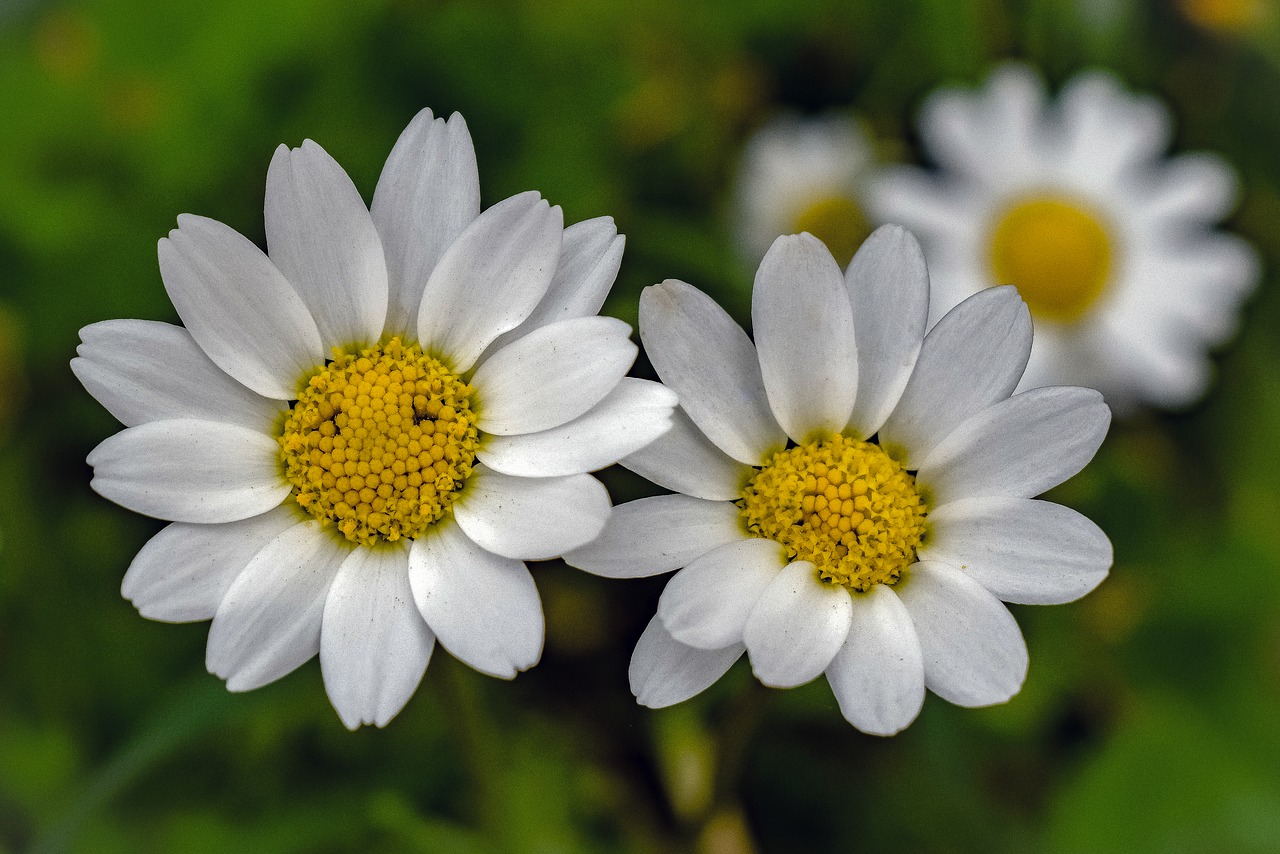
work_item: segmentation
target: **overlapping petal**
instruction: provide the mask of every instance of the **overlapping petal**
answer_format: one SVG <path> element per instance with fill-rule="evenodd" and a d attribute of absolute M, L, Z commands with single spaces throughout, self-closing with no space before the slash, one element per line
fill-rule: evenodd
<path fill-rule="evenodd" d="M 238 425 L 186 419 L 146 422 L 108 437 L 91 452 L 86 461 L 95 469 L 91 486 L 103 496 L 133 511 L 171 521 L 202 523 L 231 522 L 264 513 L 282 503 L 293 487 L 280 475 L 279 444 L 271 437 Z"/>
<path fill-rule="evenodd" d="M 524 560 L 549 559 L 586 544 L 599 535 L 609 516 L 611 507 L 607 491 L 599 481 L 585 473 L 563 477 L 530 478 L 514 477 L 478 465 L 453 507 L 454 517 L 470 539 L 494 554 Z"/>
<path fill-rule="evenodd" d="M 819 583 L 816 566 L 806 561 L 796 561 L 780 571 L 763 591 L 745 623 L 743 637 L 754 672 L 761 682 L 772 687 L 794 687 L 814 679 L 826 669 L 847 638 L 852 618 L 852 602 L 848 590 L 841 586 Z"/>
<path fill-rule="evenodd" d="M 408 575 L 408 543 L 353 550 L 337 571 L 325 602 L 320 642 L 320 660 L 326 691 L 344 724 L 352 730 L 365 723 L 384 727 L 405 705 L 416 689 L 426 669 L 436 640 L 415 605 Z"/>
<path fill-rule="evenodd" d="M 149 619 L 178 623 L 212 619 L 231 584 L 250 561 L 276 536 L 299 522 L 300 515 L 294 507 L 282 506 L 262 514 L 241 521 L 218 524 L 171 523 L 149 540 L 133 559 L 122 581 L 121 594 L 133 603 L 141 615 Z"/>
<path fill-rule="evenodd" d="M 1008 397 L 1016 387 L 1027 362 L 1032 342 L 1032 328 L 1028 309 L 1012 286 L 990 288 L 973 295 L 942 318 L 926 336 L 914 369 L 898 403 L 880 431 L 881 443 L 910 470 L 918 467 L 935 446 L 967 418 Z"/>
<path fill-rule="evenodd" d="M 970 417 L 919 463 L 919 481 L 930 489 L 935 503 L 941 505 L 954 500 L 994 496 L 1030 498 L 1074 476 L 1093 457 L 1105 436 L 1110 422 L 1110 411 L 1097 391 L 1075 387 L 1046 387 L 1017 394 Z"/>
<path fill-rule="evenodd" d="M 596 315 L 602 307 L 618 273 L 626 240 L 618 233 L 612 217 L 605 216 L 583 221 L 566 227 L 563 232 L 561 253 L 556 272 L 544 296 L 527 319 L 516 328 L 505 333 L 493 342 L 491 349 L 503 346 L 537 328 L 563 320 Z"/>
<path fill-rule="evenodd" d="M 659 601 L 657 613 L 668 633 L 681 643 L 704 649 L 716 649 L 742 642 L 744 626 L 765 591 L 787 564 L 786 554 L 782 546 L 770 540 L 755 538 L 734 541 L 701 555 L 675 574 L 667 584 Z"/>
<path fill-rule="evenodd" d="M 1112 547 L 1106 535 L 1092 521 L 1072 509 L 1045 501 L 998 497 L 965 499 L 934 509 L 929 516 L 930 536 L 917 555 L 922 560 L 942 562 L 959 568 L 1003 601 L 1028 604 L 1058 604 L 1073 601 L 1095 588 L 1106 577 L 1112 562 Z"/>
<path fill-rule="evenodd" d="M 567 423 L 540 432 L 509 436 L 488 436 L 476 455 L 479 460 L 496 471 L 526 477 L 544 477 L 576 474 L 601 469 L 646 446 L 670 428 L 672 412 L 677 402 L 675 393 L 661 384 L 625 376 L 610 393 L 588 412 Z"/>
<path fill-rule="evenodd" d="M 827 248 L 808 233 L 778 238 L 765 256 L 756 275 L 752 303 L 752 322 L 762 378 L 772 413 L 789 436 L 798 443 L 843 430 L 853 409 L 858 379 L 858 355 L 854 337 L 854 320 L 841 272 Z"/>
<path fill-rule="evenodd" d="M 314 317 L 327 354 L 333 347 L 371 346 L 379 339 L 387 315 L 388 295 L 387 268 L 381 239 L 358 191 L 339 164 L 315 142 L 307 139 L 299 149 L 278 146 L 268 170 L 265 209 L 266 239 L 271 260 L 294 287 Z"/>
<path fill-rule="evenodd" d="M 670 428 L 644 447 L 620 460 L 622 466 L 661 486 L 683 494 L 709 500 L 728 501 L 736 500 L 753 471 L 751 467 L 730 457 L 709 441 L 681 408 L 677 407 L 672 415 Z"/>
<path fill-rule="evenodd" d="M 158 243 L 159 266 L 166 290 L 189 333 L 214 363 L 229 375 L 259 394 L 284 401 L 297 396 L 299 378 L 324 360 L 325 352 L 315 321 L 303 300 L 273 263 L 252 242 L 224 224 L 201 216 L 179 215 L 177 228 Z"/>
<path fill-rule="evenodd" d="M 587 317 L 562 321 L 536 330 L 490 355 L 476 370 L 473 380 L 478 400 L 478 427 L 488 434 L 505 435 L 533 433 L 562 425 L 589 411 L 616 387 L 635 359 L 638 349 L 629 339 L 630 327 L 622 321 L 606 317 Z"/>
<path fill-rule="evenodd" d="M 219 606 L 210 627 L 205 663 L 210 672 L 226 680 L 229 691 L 254 690 L 289 673 L 319 653 L 322 617 L 329 588 L 342 562 L 351 554 L 351 548 L 338 545 L 313 519 L 289 526 L 261 548 L 238 575 Z"/>
<path fill-rule="evenodd" d="M 639 499 L 615 507 L 604 529 L 588 544 L 566 552 L 562 557 L 570 565 L 598 575 L 615 578 L 628 578 L 650 576 L 678 569 L 716 548 L 748 537 L 737 507 L 727 502 L 705 500 L 683 495 L 666 495 Z"/>
<path fill-rule="evenodd" d="M 508 679 L 536 664 L 542 652 L 544 625 L 541 603 L 531 573 L 521 561 L 496 555 L 473 543 L 457 525 L 444 524 L 414 541 L 409 554 L 409 580 L 417 608 L 440 643 L 453 655 L 485 674 Z"/>
<path fill-rule="evenodd" d="M 721 677 L 742 655 L 745 647 L 740 643 L 716 650 L 699 649 L 676 642 L 664 628 L 656 615 L 649 623 L 636 645 L 629 667 L 629 679 L 632 691 L 640 704 L 652 708 L 663 708 L 683 701 L 703 691 Z"/>
<path fill-rule="evenodd" d="M 708 295 L 677 279 L 646 288 L 640 300 L 640 329 L 646 352 L 664 383 L 676 391 L 686 413 L 713 443 L 731 457 L 750 465 L 760 465 L 768 453 L 785 447 L 786 435 L 770 411 L 756 350 L 744 331 Z"/>
<path fill-rule="evenodd" d="M 926 686 L 941 697 L 959 706 L 976 707 L 1003 703 L 1019 691 L 1026 675 L 1028 663 L 1026 644 L 1014 618 L 997 598 L 960 569 L 936 562 L 921 562 L 911 566 L 909 578 L 895 590 L 911 616 L 922 651 Z"/>
<path fill-rule="evenodd" d="M 876 433 L 897 404 L 916 364 L 925 335 L 929 302 L 929 278 L 922 251 L 913 234 L 898 226 L 885 225 L 871 234 L 856 253 L 846 273 L 845 282 L 852 311 L 858 353 L 857 396 L 848 429 L 855 435 L 864 439 Z"/>
<path fill-rule="evenodd" d="M 480 190 L 475 152 L 465 120 L 456 112 L 447 120 L 434 117 L 431 109 L 424 109 L 413 119 L 400 136 L 387 159 L 375 191 L 370 211 L 385 251 L 389 292 L 385 329 L 388 334 L 411 338 L 416 337 L 418 315 L 426 282 L 443 253 L 480 212 Z"/>
<path fill-rule="evenodd" d="M 187 330 L 170 324 L 143 320 L 114 320 L 91 324 L 81 330 L 82 342 L 70 367 L 88 391 L 127 427 L 158 420 L 185 418 L 231 423 L 257 430 L 266 430 L 285 407 L 281 401 L 261 396 L 228 375 L 204 353 Z"/>
<path fill-rule="evenodd" d="M 546 293 L 555 272 L 560 253 L 563 219 L 560 207 L 552 207 L 535 192 L 526 192 L 498 203 L 480 214 L 452 243 L 437 262 L 425 286 L 417 319 L 418 338 L 425 350 L 442 357 L 451 369 L 465 373 L 499 335 L 519 325 L 529 316 Z"/>
<path fill-rule="evenodd" d="M 886 585 L 875 585 L 863 595 L 854 596 L 850 628 L 846 639 L 825 672 L 844 717 L 861 731 L 877 735 L 894 735 L 914 721 L 922 706 L 925 692 L 924 668 L 920 644 L 909 613 L 895 593 Z"/>

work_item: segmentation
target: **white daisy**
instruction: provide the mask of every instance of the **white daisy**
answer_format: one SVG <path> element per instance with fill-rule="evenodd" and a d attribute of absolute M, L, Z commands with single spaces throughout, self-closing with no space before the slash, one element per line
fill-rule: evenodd
<path fill-rule="evenodd" d="M 1062 382 L 1097 387 L 1113 405 L 1128 409 L 1141 401 L 1163 406 L 1186 405 L 1201 395 L 1212 371 L 1204 351 L 1234 333 L 1239 305 L 1259 279 L 1259 263 L 1251 247 L 1241 239 L 1212 229 L 1235 206 L 1236 186 L 1232 170 L 1219 158 L 1203 152 L 1162 159 L 1172 130 L 1168 110 L 1155 98 L 1131 94 L 1107 73 L 1084 73 L 1069 82 L 1055 104 L 1047 104 L 1042 80 L 1024 65 L 1003 65 L 975 92 L 946 88 L 931 95 L 920 113 L 920 141 L 939 167 L 935 173 L 908 167 L 889 168 L 871 187 L 871 207 L 879 221 L 902 224 L 920 235 L 929 261 L 934 318 L 987 286 L 1013 283 L 1019 288 L 1036 321 L 1036 340 L 1023 388 Z"/>
<path fill-rule="evenodd" d="M 923 256 L 913 236 L 897 226 L 884 226 L 864 243 L 844 276 L 822 243 L 807 234 L 779 238 L 762 262 L 755 280 L 752 311 L 755 344 L 709 296 L 674 279 L 646 289 L 640 304 L 641 339 L 659 375 L 681 398 L 673 430 L 622 464 L 677 493 L 621 504 L 597 541 L 564 555 L 571 565 L 611 578 L 646 576 L 682 568 L 669 582 L 631 660 L 631 685 L 640 703 L 657 708 L 684 700 L 716 681 L 745 650 L 757 677 L 770 687 L 794 687 L 825 673 L 846 718 L 864 732 L 889 735 L 909 725 L 921 707 L 925 687 L 959 706 L 1001 703 L 1020 690 L 1029 660 L 1021 632 L 1002 602 L 1061 603 L 1086 594 L 1105 577 L 1111 562 L 1111 543 L 1092 522 L 1069 508 L 1031 498 L 1075 474 L 1092 457 L 1105 435 L 1111 416 L 1097 391 L 1070 387 L 1041 388 L 1012 396 L 1031 350 L 1032 327 L 1026 307 L 1012 287 L 984 290 L 943 317 L 925 336 L 929 286 Z"/>
<path fill-rule="evenodd" d="M 550 558 L 595 538 L 611 512 L 605 487 L 587 473 L 638 449 L 668 428 L 676 396 L 658 384 L 624 377 L 637 352 L 626 323 L 596 315 L 617 273 L 624 242 L 608 217 L 563 228 L 561 211 L 530 191 L 481 211 L 474 149 L 463 118 L 435 119 L 425 110 L 404 131 L 386 163 L 369 210 L 342 168 L 314 142 L 276 150 L 268 172 L 265 209 L 268 255 L 223 223 L 187 214 L 159 245 L 161 277 L 185 327 L 140 320 L 107 321 L 86 327 L 73 369 L 88 390 L 128 428 L 100 444 L 89 456 L 98 493 L 132 510 L 173 522 L 142 548 L 124 577 L 123 592 L 147 618 L 176 622 L 211 619 L 206 665 L 234 691 L 254 689 L 289 673 L 318 653 L 328 695 L 345 725 L 386 724 L 413 695 L 437 640 L 450 652 L 481 672 L 508 679 L 540 658 L 544 626 L 538 593 L 524 560 Z"/>
<path fill-rule="evenodd" d="M 871 229 L 864 208 L 864 196 L 872 165 L 872 148 L 858 123 L 847 116 L 832 114 L 811 119 L 788 114 L 779 116 L 756 131 L 745 145 L 736 186 L 737 234 L 745 254 L 756 264 L 778 236 L 806 231 L 822 239 L 841 263 L 847 263 Z"/>

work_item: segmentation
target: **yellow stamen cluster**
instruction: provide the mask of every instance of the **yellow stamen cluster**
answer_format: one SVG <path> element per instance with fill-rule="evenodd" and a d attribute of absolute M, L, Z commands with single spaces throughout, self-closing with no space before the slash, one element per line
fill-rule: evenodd
<path fill-rule="evenodd" d="M 351 354 L 336 348 L 334 359 L 311 378 L 286 420 L 279 440 L 286 477 L 294 484 L 293 495 L 297 503 L 325 525 L 333 525 L 350 541 L 365 545 L 414 537 L 443 516 L 472 471 L 479 436 L 470 402 L 471 388 L 416 345 L 405 345 L 396 337 L 386 344 Z"/>
<path fill-rule="evenodd" d="M 808 232 L 822 241 L 842 268 L 848 264 L 859 247 L 872 230 L 870 222 L 859 206 L 849 196 L 833 195 L 816 199 L 795 216 L 794 228 L 795 232 Z"/>
<path fill-rule="evenodd" d="M 1036 319 L 1067 323 L 1077 321 L 1090 309 L 1103 292 L 1112 271 L 1112 243 L 1103 220 L 1095 214 L 1073 202 L 1039 196 L 1022 200 L 1010 206 L 995 225 L 990 246 L 992 271 L 996 284 L 1015 284 Z"/>
<path fill-rule="evenodd" d="M 913 561 L 924 534 L 926 509 L 911 475 L 878 446 L 840 435 L 778 452 L 748 482 L 738 503 L 750 532 L 783 544 L 791 559 L 814 562 L 822 579 L 863 593 L 876 583 L 894 585 Z"/>

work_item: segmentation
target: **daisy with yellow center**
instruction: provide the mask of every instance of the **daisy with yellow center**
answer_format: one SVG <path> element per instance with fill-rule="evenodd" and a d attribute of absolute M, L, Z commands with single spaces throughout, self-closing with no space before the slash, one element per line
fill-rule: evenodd
<path fill-rule="evenodd" d="M 388 159 L 369 209 L 339 165 L 313 142 L 277 150 L 267 175 L 266 253 L 222 223 L 188 214 L 159 246 L 161 276 L 184 327 L 137 319 L 88 325 L 72 368 L 86 387 L 127 427 L 90 453 L 96 491 L 131 510 L 173 522 L 145 544 L 125 575 L 122 592 L 148 618 L 176 622 L 211 619 L 206 665 L 236 692 L 266 685 L 319 654 L 326 691 L 345 725 L 387 724 L 415 691 L 437 642 L 477 670 L 507 679 L 537 662 L 543 642 L 543 613 L 526 560 L 549 559 L 596 537 L 612 510 L 604 487 L 588 474 L 638 450 L 668 428 L 676 396 L 658 384 L 624 377 L 637 352 L 626 323 L 596 315 L 617 273 L 624 241 L 607 217 L 563 228 L 561 211 L 528 192 L 481 211 L 474 150 L 463 118 L 437 119 L 424 110 L 403 133 Z"/>
<path fill-rule="evenodd" d="M 1258 282 L 1260 264 L 1250 245 L 1213 227 L 1234 208 L 1235 176 L 1223 160 L 1202 152 L 1162 158 L 1172 132 L 1168 110 L 1155 98 L 1128 93 L 1111 75 L 1092 71 L 1072 78 L 1054 104 L 1047 101 L 1042 81 L 1027 67 L 1011 64 L 998 67 L 979 90 L 942 89 L 929 97 L 920 114 L 922 148 L 940 167 L 934 173 L 911 167 L 890 167 L 869 182 L 869 206 L 879 221 L 902 224 L 920 235 L 929 262 L 932 288 L 931 317 L 936 319 L 968 296 L 992 285 L 1014 284 L 1021 292 L 1036 323 L 1036 339 L 1022 388 L 1069 382 L 1098 388 L 1112 405 L 1127 409 L 1143 403 L 1172 407 L 1190 404 L 1203 393 L 1212 371 L 1205 350 L 1225 341 L 1235 329 L 1239 304 Z"/>
<path fill-rule="evenodd" d="M 864 208 L 865 185 L 871 176 L 872 150 L 868 139 L 856 121 L 848 117 L 835 114 L 810 118 L 782 114 L 757 130 L 745 144 L 736 185 L 736 231 L 745 254 L 756 263 L 779 235 L 808 232 L 822 240 L 841 264 L 847 264 L 872 228 Z"/>
<path fill-rule="evenodd" d="M 1077 512 L 1033 497 L 1073 475 L 1091 459 L 1106 433 L 1111 414 L 1098 393 L 1084 388 L 1044 388 L 1013 395 L 1032 348 L 1028 307 L 1010 287 L 983 290 L 948 313 L 926 334 L 930 289 L 922 251 L 908 231 L 884 225 L 862 245 L 844 275 L 822 242 L 807 234 L 778 238 L 760 265 L 753 292 L 754 342 L 709 296 L 672 279 L 643 292 L 640 331 L 654 368 L 681 399 L 671 431 L 621 463 L 675 493 L 621 504 L 598 539 L 564 556 L 573 565 L 607 577 L 640 577 L 675 570 L 632 657 L 630 677 L 638 702 L 657 708 L 682 701 L 714 683 L 745 651 L 757 677 L 770 687 L 794 687 L 825 673 L 846 718 L 864 732 L 889 735 L 909 725 L 921 707 L 926 687 L 957 705 L 980 706 L 1003 702 L 1019 690 L 1027 670 L 1027 647 L 1005 603 L 1070 602 L 1094 588 L 1110 570 L 1111 544 L 1097 527 Z"/>

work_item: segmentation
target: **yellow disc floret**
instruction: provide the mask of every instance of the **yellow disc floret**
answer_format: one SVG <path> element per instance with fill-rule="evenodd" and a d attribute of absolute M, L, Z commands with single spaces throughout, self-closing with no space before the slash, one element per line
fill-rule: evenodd
<path fill-rule="evenodd" d="M 299 505 L 325 525 L 332 525 L 351 542 L 366 545 L 415 537 L 444 515 L 472 471 L 479 436 L 471 406 L 472 388 L 415 345 L 405 345 L 395 337 L 389 343 L 350 354 L 336 348 L 333 360 L 312 376 L 288 416 L 280 439 L 285 475 L 294 484 L 293 496 Z"/>
<path fill-rule="evenodd" d="M 996 284 L 1015 284 L 1036 319 L 1067 323 L 1079 320 L 1103 293 L 1112 271 L 1113 246 L 1103 219 L 1076 203 L 1049 197 L 1031 197 L 1011 205 L 995 225 L 990 244 L 992 270 Z"/>
<path fill-rule="evenodd" d="M 912 476 L 877 445 L 838 435 L 775 453 L 747 484 L 738 503 L 750 532 L 783 544 L 792 560 L 805 560 L 816 564 L 822 579 L 863 593 L 875 584 L 895 584 L 914 559 L 924 534 L 926 509 Z"/>

